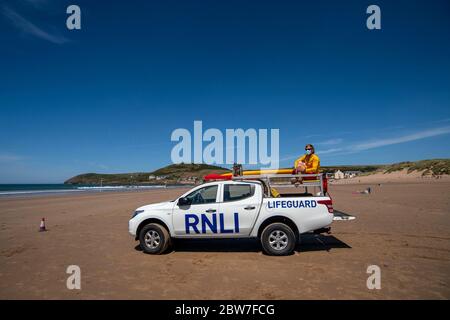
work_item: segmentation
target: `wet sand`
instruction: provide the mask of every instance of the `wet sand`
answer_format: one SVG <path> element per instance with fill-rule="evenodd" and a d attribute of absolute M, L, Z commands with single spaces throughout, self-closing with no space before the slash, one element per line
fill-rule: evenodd
<path fill-rule="evenodd" d="M 134 209 L 145 204 L 172 199 L 181 194 L 183 190 L 156 190 L 137 192 L 83 194 L 29 198 L 0 199 L 0 299 L 450 299 L 450 181 L 416 181 L 405 183 L 388 183 L 381 185 L 331 185 L 331 191 L 336 209 L 357 216 L 356 220 L 348 222 L 335 222 L 332 227 L 332 234 L 318 237 L 304 236 L 294 255 L 283 257 L 271 257 L 263 254 L 258 242 L 253 240 L 177 241 L 172 252 L 159 256 L 146 255 L 137 249 L 137 242 L 127 233 L 128 221 Z M 66 267 L 78 264 L 81 268 L 81 290 L 67 290 L 66 285 Z M 368 290 L 366 285 L 368 265 L 378 265 L 381 269 L 381 290 Z M 46 217 L 48 232 L 38 233 L 39 223 L 42 217 Z M 352 194 L 368 186 L 372 187 L 372 195 Z"/>

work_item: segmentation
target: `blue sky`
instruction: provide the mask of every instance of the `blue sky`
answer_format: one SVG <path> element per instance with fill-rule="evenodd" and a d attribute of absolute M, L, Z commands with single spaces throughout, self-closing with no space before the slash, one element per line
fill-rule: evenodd
<path fill-rule="evenodd" d="M 280 128 L 280 165 L 288 168 L 307 143 L 314 143 L 323 165 L 389 163 L 410 160 L 450 157 L 450 5 L 448 1 L 216 1 L 110 1 L 17 0 L 0 2 L 0 36 L 2 40 L 0 55 L 0 183 L 58 183 L 74 175 L 86 172 L 124 172 L 149 171 L 170 163 L 170 151 L 175 144 L 169 140 L 175 128 L 193 129 L 193 120 L 202 120 L 204 128 Z M 66 7 L 71 4 L 79 4 L 82 14 L 82 30 L 69 31 L 66 27 Z M 382 30 L 371 31 L 366 28 L 366 9 L 372 3 L 381 7 Z"/>

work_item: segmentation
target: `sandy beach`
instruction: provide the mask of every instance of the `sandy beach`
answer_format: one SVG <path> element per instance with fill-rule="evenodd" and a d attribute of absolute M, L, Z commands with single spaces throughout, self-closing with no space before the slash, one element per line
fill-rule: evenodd
<path fill-rule="evenodd" d="M 49 196 L 30 198 L 0 198 L 0 299 L 450 299 L 450 180 L 439 181 L 418 179 L 400 183 L 394 181 L 377 184 L 342 184 L 330 185 L 335 209 L 355 215 L 357 219 L 350 222 L 334 222 L 331 235 L 317 237 L 304 236 L 294 255 L 283 257 L 272 257 L 262 254 L 259 242 L 251 240 L 177 241 L 172 252 L 159 256 L 146 255 L 137 249 L 137 242 L 127 233 L 127 223 L 134 209 L 142 205 L 176 198 L 184 189 Z M 77 264 L 81 269 L 81 290 L 67 290 L 66 285 L 66 267 Z M 381 290 L 368 290 L 366 285 L 368 265 L 378 265 L 381 269 Z M 38 233 L 39 222 L 42 217 L 46 217 L 48 232 Z M 366 195 L 352 193 L 368 186 L 372 186 L 372 194 Z"/>
<path fill-rule="evenodd" d="M 397 183 L 418 183 L 440 181 L 450 182 L 450 175 L 443 175 L 436 177 L 429 175 L 422 175 L 422 172 L 412 171 L 414 172 L 409 172 L 405 169 L 406 170 L 397 171 L 388 173 L 378 172 L 370 174 L 358 176 L 352 178 L 335 180 L 336 179 L 331 179 L 333 184 L 374 184 Z"/>

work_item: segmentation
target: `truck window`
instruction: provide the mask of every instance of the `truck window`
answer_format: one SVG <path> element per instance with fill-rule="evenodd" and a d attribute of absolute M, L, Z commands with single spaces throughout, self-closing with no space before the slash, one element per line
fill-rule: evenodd
<path fill-rule="evenodd" d="M 215 203 L 218 189 L 218 188 L 217 184 L 213 186 L 208 186 L 197 190 L 193 192 L 187 196 L 191 201 L 192 206 L 193 205 L 200 204 Z"/>
<path fill-rule="evenodd" d="M 227 184 L 225 185 L 224 186 L 224 202 L 235 201 L 244 199 L 253 196 L 255 191 L 255 186 L 251 184 Z"/>

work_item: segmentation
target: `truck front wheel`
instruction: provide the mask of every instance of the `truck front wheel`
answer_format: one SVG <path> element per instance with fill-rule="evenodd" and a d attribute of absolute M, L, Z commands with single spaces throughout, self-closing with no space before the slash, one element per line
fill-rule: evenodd
<path fill-rule="evenodd" d="M 260 238 L 263 250 L 266 254 L 279 256 L 291 254 L 294 251 L 296 243 L 296 238 L 295 234 L 290 227 L 283 223 L 272 223 L 265 228 L 262 233 Z"/>
<path fill-rule="evenodd" d="M 151 223 L 144 226 L 141 230 L 139 234 L 140 247 L 145 253 L 152 254 L 161 254 L 165 252 L 169 246 L 170 242 L 170 236 L 166 228 L 158 224 L 154 223 Z"/>

